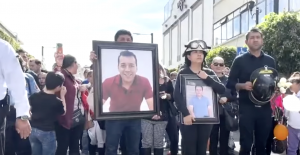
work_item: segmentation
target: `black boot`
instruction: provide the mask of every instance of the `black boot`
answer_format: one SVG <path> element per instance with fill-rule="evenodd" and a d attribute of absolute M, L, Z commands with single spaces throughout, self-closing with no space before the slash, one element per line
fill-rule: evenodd
<path fill-rule="evenodd" d="M 143 152 L 143 155 L 151 155 L 151 148 L 142 148 Z"/>
<path fill-rule="evenodd" d="M 154 155 L 163 155 L 164 153 L 164 149 L 163 148 L 157 149 L 159 148 L 155 148 L 154 151 Z"/>

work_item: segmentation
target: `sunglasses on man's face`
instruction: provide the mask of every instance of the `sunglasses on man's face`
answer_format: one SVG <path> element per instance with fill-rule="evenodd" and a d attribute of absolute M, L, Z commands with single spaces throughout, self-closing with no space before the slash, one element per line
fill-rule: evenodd
<path fill-rule="evenodd" d="M 214 66 L 217 66 L 224 67 L 224 63 L 213 63 Z"/>

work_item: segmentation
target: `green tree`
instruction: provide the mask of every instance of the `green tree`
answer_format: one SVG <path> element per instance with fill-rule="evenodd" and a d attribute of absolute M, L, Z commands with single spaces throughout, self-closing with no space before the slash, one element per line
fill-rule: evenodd
<path fill-rule="evenodd" d="M 233 61 L 236 56 L 237 51 L 236 47 L 232 46 L 218 46 L 218 47 L 211 49 L 208 53 L 206 57 L 206 61 L 208 65 L 209 66 L 212 62 L 213 58 L 219 56 L 223 58 L 225 62 L 225 65 L 228 67 L 230 67 Z"/>
<path fill-rule="evenodd" d="M 18 42 L 14 39 L 1 30 L 0 31 L 0 38 L 1 38 L 6 41 L 10 43 L 12 47 L 16 50 L 20 49 L 20 46 Z"/>
<path fill-rule="evenodd" d="M 270 55 L 276 60 L 277 68 L 278 72 L 282 73 L 287 76 L 288 75 L 295 71 L 300 71 L 300 22 L 299 13 L 291 12 L 285 12 L 278 14 L 272 13 L 266 16 L 265 17 L 265 21 L 258 25 L 258 28 L 263 31 L 264 39 L 264 45 L 263 50 Z"/>

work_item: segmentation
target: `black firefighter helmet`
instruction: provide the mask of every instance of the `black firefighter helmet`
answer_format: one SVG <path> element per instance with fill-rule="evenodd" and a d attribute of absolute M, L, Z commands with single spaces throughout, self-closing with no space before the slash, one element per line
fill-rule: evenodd
<path fill-rule="evenodd" d="M 269 102 L 271 102 L 270 101 L 272 97 L 275 92 L 278 78 L 278 71 L 273 68 L 266 66 L 264 66 L 264 67 L 256 69 L 257 70 L 253 71 L 250 77 L 250 81 L 252 82 L 253 87 L 251 92 L 249 92 L 249 97 L 252 102 L 257 105 L 263 105 Z"/>

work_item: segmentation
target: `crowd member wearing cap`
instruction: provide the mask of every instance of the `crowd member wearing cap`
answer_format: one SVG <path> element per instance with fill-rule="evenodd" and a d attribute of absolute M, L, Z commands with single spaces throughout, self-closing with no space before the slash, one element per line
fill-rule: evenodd
<path fill-rule="evenodd" d="M 206 155 L 207 143 L 210 136 L 211 131 L 213 124 L 192 124 L 195 119 L 190 113 L 184 101 L 184 95 L 181 90 L 181 85 L 180 80 L 176 80 L 174 95 L 175 103 L 177 104 L 178 110 L 182 113 L 183 117 L 183 123 L 185 123 L 181 126 L 182 142 L 182 155 Z M 214 72 L 210 69 L 203 67 L 207 65 L 205 65 L 205 57 L 207 54 L 206 50 L 209 48 L 204 41 L 200 40 L 192 40 L 185 46 L 186 48 L 185 52 L 183 53 L 183 57 L 185 57 L 185 65 L 186 67 L 181 70 L 178 74 L 178 78 L 180 78 L 180 75 L 183 74 L 198 75 L 199 79 L 203 80 L 206 85 L 212 87 L 213 91 L 220 94 L 224 93 L 225 89 L 224 85 L 219 81 L 214 80 L 211 76 L 216 76 Z"/>
<path fill-rule="evenodd" d="M 255 140 L 256 154 L 261 155 L 266 154 L 265 147 L 266 149 L 266 143 L 268 138 L 272 123 L 272 117 L 271 119 L 272 112 L 270 102 L 267 102 L 266 104 L 258 106 L 250 99 L 249 95 L 253 88 L 252 82 L 250 82 L 250 77 L 254 70 L 267 66 L 276 69 L 275 59 L 270 56 L 266 54 L 262 51 L 263 41 L 263 35 L 261 31 L 256 28 L 252 28 L 247 34 L 245 43 L 248 45 L 249 51 L 246 53 L 239 56 L 234 59 L 228 79 L 227 88 L 231 89 L 235 89 L 239 91 L 239 120 L 240 142 L 241 147 L 240 151 L 240 155 L 250 155 L 251 149 L 253 142 L 253 131 L 255 136 Z"/>
<path fill-rule="evenodd" d="M 141 119 L 132 119 L 128 120 L 109 120 L 105 121 L 106 137 L 105 147 L 105 151 L 106 155 L 116 155 L 118 151 L 118 147 L 120 142 L 121 152 L 122 150 L 122 155 L 139 155 L 140 150 L 141 136 Z M 133 38 L 130 31 L 124 30 L 120 30 L 116 33 L 114 38 L 115 42 L 126 42 L 131 43 L 133 42 Z M 93 50 L 90 55 L 90 58 L 92 62 L 98 58 Z"/>
<path fill-rule="evenodd" d="M 237 94 L 235 90 L 226 89 L 225 93 L 223 94 L 219 94 L 219 103 L 220 123 L 218 124 L 214 124 L 213 127 L 210 138 L 210 147 L 209 149 L 210 155 L 219 155 L 217 154 L 223 155 L 227 155 L 228 153 L 228 148 L 229 150 L 228 144 L 230 131 L 226 128 L 224 110 L 231 109 L 230 105 L 225 103 L 231 102 L 235 102 L 237 99 Z M 224 59 L 221 57 L 214 57 L 212 61 L 211 68 L 216 74 L 220 80 L 224 85 L 226 85 L 228 78 L 227 76 L 223 74 L 223 71 L 225 67 Z M 220 150 L 218 153 L 217 145 L 218 147 L 218 141 L 220 145 Z"/>

